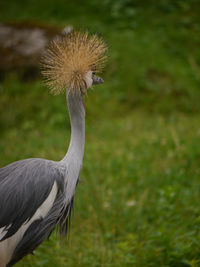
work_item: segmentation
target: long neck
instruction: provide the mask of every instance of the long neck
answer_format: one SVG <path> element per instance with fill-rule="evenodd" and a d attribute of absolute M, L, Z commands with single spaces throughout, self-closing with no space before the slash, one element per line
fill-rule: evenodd
<path fill-rule="evenodd" d="M 82 96 L 78 96 L 71 93 L 70 93 L 68 94 L 67 95 L 67 102 L 69 113 L 71 125 L 71 137 L 69 147 L 67 153 L 61 162 L 68 166 L 73 166 L 79 173 L 82 163 L 84 151 L 85 137 L 85 109 L 84 109 Z"/>

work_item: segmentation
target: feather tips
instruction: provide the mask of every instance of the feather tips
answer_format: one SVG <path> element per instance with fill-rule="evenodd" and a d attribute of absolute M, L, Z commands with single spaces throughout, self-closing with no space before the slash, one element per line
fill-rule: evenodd
<path fill-rule="evenodd" d="M 88 32 L 83 33 L 79 32 L 73 31 L 61 39 L 59 39 L 52 41 L 47 50 L 43 58 L 42 68 L 43 67 L 42 73 L 52 93 L 58 94 L 65 90 L 66 86 L 68 88 L 68 92 L 71 91 L 76 93 L 85 92 L 87 88 L 85 77 L 88 71 L 97 72 L 101 72 L 105 62 L 106 58 L 105 52 L 106 54 L 107 47 L 104 41 L 99 37 L 96 34 L 89 36 Z"/>

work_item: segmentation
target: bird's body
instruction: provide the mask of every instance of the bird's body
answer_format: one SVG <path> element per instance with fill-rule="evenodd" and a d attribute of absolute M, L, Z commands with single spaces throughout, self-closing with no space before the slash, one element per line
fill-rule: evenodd
<path fill-rule="evenodd" d="M 77 92 L 77 82 L 75 81 L 76 88 L 71 87 L 67 91 L 67 102 L 71 125 L 71 137 L 68 151 L 62 160 L 57 162 L 49 160 L 36 158 L 23 160 L 12 163 L 0 169 L 0 267 L 11 266 L 17 262 L 26 255 L 33 252 L 36 247 L 44 240 L 49 237 L 51 233 L 56 226 L 60 229 L 60 234 L 66 234 L 69 226 L 71 213 L 73 205 L 75 190 L 78 181 L 84 153 L 85 133 L 85 110 L 83 102 L 83 94 L 81 86 Z M 79 83 L 85 85 L 85 90 L 98 80 L 93 77 L 92 69 L 89 69 L 84 75 L 84 80 Z M 76 41 L 74 36 L 72 33 L 72 39 Z M 78 74 L 80 80 L 80 71 Z M 84 42 L 88 41 L 84 38 Z"/>
<path fill-rule="evenodd" d="M 70 115 L 72 132 L 71 139 L 68 151 L 64 158 L 59 162 L 36 158 L 23 160 L 15 162 L 5 167 L 0 169 L 0 241 L 0 266 L 6 266 L 1 258 L 5 259 L 6 264 L 13 264 L 28 253 L 32 253 L 35 248 L 45 239 L 49 236 L 54 228 L 58 225 L 62 234 L 66 232 L 69 224 L 70 214 L 73 204 L 74 193 L 78 180 L 82 162 L 84 149 L 85 131 L 85 113 L 81 95 L 77 97 L 70 95 L 68 97 L 68 106 Z"/>

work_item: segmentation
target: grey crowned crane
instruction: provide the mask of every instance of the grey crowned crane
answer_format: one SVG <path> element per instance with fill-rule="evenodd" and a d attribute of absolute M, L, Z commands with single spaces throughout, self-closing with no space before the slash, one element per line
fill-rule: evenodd
<path fill-rule="evenodd" d="M 106 46 L 102 39 L 95 34 L 90 36 L 87 32 L 83 33 L 73 31 L 61 39 L 54 40 L 49 46 L 43 59 L 43 74 L 52 92 L 56 94 L 66 90 L 66 95 L 71 125 L 71 136 L 68 151 L 62 160 L 58 161 L 36 158 L 25 159 L 10 164 L 4 167 L 0 168 L 0 267 L 11 266 L 16 263 L 26 255 L 33 252 L 45 239 L 49 237 L 55 227 L 58 227 L 62 236 L 67 234 L 70 221 L 70 216 L 73 206 L 75 191 L 79 177 L 83 159 L 85 138 L 85 119 L 84 96 L 88 89 L 94 84 L 98 84 L 104 81 L 93 74 L 102 70 L 105 60 Z"/>

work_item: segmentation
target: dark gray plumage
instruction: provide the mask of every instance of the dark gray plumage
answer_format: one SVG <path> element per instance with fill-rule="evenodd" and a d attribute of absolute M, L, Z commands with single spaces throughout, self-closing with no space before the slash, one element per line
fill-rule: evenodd
<path fill-rule="evenodd" d="M 7 232 L 1 240 L 2 241 L 8 238 L 14 234 L 20 227 L 26 221 L 33 216 L 38 207 L 42 204 L 49 194 L 53 186 L 54 180 L 59 184 L 59 190 L 63 190 L 63 181 L 66 169 L 59 166 L 60 164 L 55 162 L 43 159 L 25 159 L 11 164 L 1 169 L 0 170 L 0 212 L 1 210 L 0 219 L 0 228 L 6 227 Z"/>
<path fill-rule="evenodd" d="M 43 159 L 27 159 L 25 160 L 19 161 L 0 169 L 0 210 L 2 211 L 0 217 L 0 227 L 6 227 L 7 232 L 1 240 L 2 241 L 15 234 L 24 223 L 32 217 L 48 196 L 53 186 L 54 181 L 56 181 L 58 185 L 58 191 L 56 199 L 53 206 L 46 217 L 43 219 L 41 218 L 35 221 L 31 225 L 26 231 L 22 239 L 15 249 L 11 260 L 8 266 L 14 264 L 25 255 L 32 252 L 40 243 L 50 235 L 55 226 L 61 224 L 60 226 L 61 232 L 68 227 L 68 218 L 73 202 L 73 198 L 71 201 L 65 208 L 64 203 L 64 197 L 63 193 L 64 187 L 63 183 L 66 169 L 59 163 Z M 13 192 L 13 188 L 16 190 Z"/>

